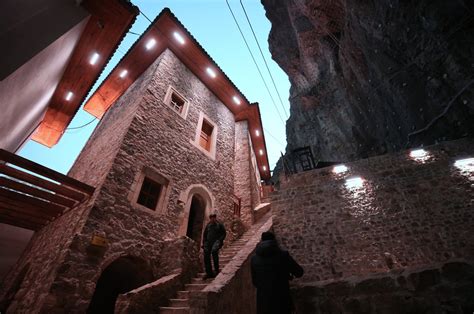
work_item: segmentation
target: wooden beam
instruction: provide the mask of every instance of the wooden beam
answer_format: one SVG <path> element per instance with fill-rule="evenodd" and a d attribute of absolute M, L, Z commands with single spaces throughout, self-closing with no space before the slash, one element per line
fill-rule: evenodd
<path fill-rule="evenodd" d="M 22 221 L 28 221 L 37 224 L 46 225 L 49 221 L 49 220 L 29 215 L 18 211 L 0 206 L 0 215 L 12 219 L 18 219 Z"/>
<path fill-rule="evenodd" d="M 23 194 L 14 191 L 3 189 L 5 188 L 0 188 L 0 197 L 6 198 L 6 199 L 10 200 L 24 204 L 39 208 L 44 210 L 55 214 L 58 213 L 62 213 L 66 208 L 62 206 L 48 202 Z"/>
<path fill-rule="evenodd" d="M 30 205 L 24 204 L 20 202 L 0 196 L 0 207 L 5 209 L 9 209 L 13 210 L 42 219 L 50 220 L 62 214 L 60 212 L 56 212 L 46 211 L 40 208 L 34 207 Z"/>
<path fill-rule="evenodd" d="M 87 197 L 87 195 L 75 190 L 68 188 L 68 187 L 51 182 L 30 174 L 8 166 L 4 164 L 0 164 L 0 172 L 6 175 L 19 180 L 30 183 L 39 187 L 49 190 L 66 197 L 74 200 L 81 201 L 85 200 Z"/>
<path fill-rule="evenodd" d="M 9 179 L 8 177 L 0 177 L 0 187 L 4 186 L 4 187 L 38 197 L 45 200 L 50 201 L 57 204 L 65 206 L 69 208 L 73 207 L 77 202 L 73 200 L 63 197 L 61 195 L 53 193 L 43 190 L 39 189 L 35 186 L 32 186 L 24 183 Z"/>
<path fill-rule="evenodd" d="M 0 148 L 0 160 L 2 160 L 38 174 L 40 175 L 59 182 L 59 183 L 63 184 L 90 195 L 94 193 L 95 188 L 92 187 L 79 181 L 36 163 L 20 156 L 14 154 Z"/>
<path fill-rule="evenodd" d="M 22 228 L 34 231 L 36 231 L 42 228 L 44 226 L 42 225 L 36 224 L 26 221 L 22 221 L 3 216 L 4 215 L 0 215 L 0 223 L 5 223 L 3 224 L 11 225 Z"/>

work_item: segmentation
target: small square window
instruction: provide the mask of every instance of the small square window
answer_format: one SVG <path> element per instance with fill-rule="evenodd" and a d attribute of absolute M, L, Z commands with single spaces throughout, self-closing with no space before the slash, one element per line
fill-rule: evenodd
<path fill-rule="evenodd" d="M 179 113 L 182 113 L 184 106 L 185 102 L 183 99 L 173 92 L 171 96 L 170 105 L 173 109 Z"/>
<path fill-rule="evenodd" d="M 162 185 L 154 181 L 147 177 L 145 177 L 143 181 L 137 201 L 137 203 L 146 207 L 150 209 L 155 210 L 157 206 L 158 202 L 162 189 Z"/>
<path fill-rule="evenodd" d="M 188 101 L 179 93 L 171 86 L 169 86 L 167 92 L 165 96 L 164 103 L 170 107 L 182 117 L 185 119 L 187 114 L 188 105 Z"/>
<path fill-rule="evenodd" d="M 207 121 L 203 119 L 201 130 L 199 142 L 200 146 L 208 151 L 211 151 L 212 135 L 214 127 Z"/>

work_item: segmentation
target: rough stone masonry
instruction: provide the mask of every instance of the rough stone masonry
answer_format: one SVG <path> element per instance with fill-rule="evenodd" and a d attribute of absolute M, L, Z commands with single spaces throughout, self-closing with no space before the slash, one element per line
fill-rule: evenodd
<path fill-rule="evenodd" d="M 165 50 L 148 69 L 127 91 L 106 114 L 71 169 L 70 176 L 96 187 L 96 193 L 88 203 L 72 210 L 35 234 L 28 248 L 6 280 L 1 292 L 2 297 L 18 290 L 14 300 L 10 300 L 10 311 L 35 313 L 74 312 L 85 312 L 95 291 L 97 282 L 104 270 L 115 261 L 124 257 L 131 257 L 152 274 L 152 280 L 170 274 L 178 267 L 184 272 L 195 265 L 184 250 L 178 250 L 179 254 L 168 254 L 173 241 L 181 242 L 179 237 L 185 235 L 187 224 L 186 201 L 191 199 L 193 191 L 205 194 L 209 203 L 205 211 L 216 210 L 229 231 L 227 242 L 239 235 L 233 233 L 231 226 L 234 219 L 233 195 L 252 194 L 250 175 L 242 175 L 234 190 L 234 173 L 246 173 L 255 176 L 250 160 L 252 149 L 247 138 L 245 122 L 236 122 L 232 112 L 169 50 Z M 163 205 L 154 211 L 138 205 L 132 197 L 137 190 L 136 181 L 148 170 L 166 179 Z M 202 152 L 194 143 L 198 122 L 202 112 L 217 125 L 216 158 L 211 158 Z M 173 86 L 190 104 L 185 118 L 163 102 L 169 86 Z M 98 250 L 91 245 L 91 238 L 96 235 L 107 239 L 106 247 Z M 249 198 L 244 218 L 249 221 L 250 206 L 258 204 L 259 200 Z M 244 152 L 235 166 L 235 145 L 239 146 Z"/>
<path fill-rule="evenodd" d="M 474 204 L 474 166 L 472 160 L 470 166 L 455 161 L 474 156 L 474 139 L 464 139 L 425 147 L 426 155 L 417 159 L 410 156 L 410 150 L 364 159 L 346 164 L 348 171 L 335 174 L 332 167 L 319 169 L 281 178 L 282 183 L 279 191 L 274 194 L 272 201 L 274 228 L 281 242 L 305 269 L 305 275 L 295 283 L 299 309 L 304 313 L 461 313 L 471 313 L 474 309 Z M 360 186 L 350 180 L 357 176 L 363 180 Z"/>

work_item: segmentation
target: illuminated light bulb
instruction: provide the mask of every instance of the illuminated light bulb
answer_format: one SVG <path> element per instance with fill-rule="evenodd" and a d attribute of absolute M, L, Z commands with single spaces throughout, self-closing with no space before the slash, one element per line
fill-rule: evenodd
<path fill-rule="evenodd" d="M 347 189 L 357 189 L 363 187 L 363 182 L 364 182 L 362 178 L 360 177 L 354 177 L 346 180 L 345 185 Z"/>
<path fill-rule="evenodd" d="M 474 158 L 465 158 L 467 159 L 463 159 L 455 161 L 454 166 L 460 170 L 463 171 L 474 172 Z"/>
<path fill-rule="evenodd" d="M 264 153 L 262 149 L 260 149 L 259 152 L 260 155 L 263 155 Z"/>
<path fill-rule="evenodd" d="M 149 50 L 153 48 L 156 44 L 156 40 L 153 38 L 151 39 L 147 42 L 145 46 L 147 50 Z"/>
<path fill-rule="evenodd" d="M 426 157 L 428 153 L 423 149 L 415 149 L 417 150 L 412 150 L 410 153 L 410 157 L 415 158 L 422 158 Z"/>
<path fill-rule="evenodd" d="M 236 96 L 233 96 L 233 100 L 235 104 L 236 103 L 238 105 L 242 104 L 241 103 L 240 99 Z"/>
<path fill-rule="evenodd" d="M 126 70 L 122 70 L 120 74 L 119 75 L 120 78 L 124 78 L 128 73 L 128 71 Z"/>
<path fill-rule="evenodd" d="M 70 101 L 73 97 L 74 94 L 70 91 L 69 91 L 66 96 L 66 98 L 65 96 L 66 101 Z"/>
<path fill-rule="evenodd" d="M 99 59 L 100 55 L 96 52 L 94 52 L 90 59 L 90 63 L 91 65 L 95 65 Z"/>
<path fill-rule="evenodd" d="M 184 39 L 178 32 L 174 32 L 173 35 L 176 40 L 181 44 L 183 44 L 181 45 L 185 44 L 185 40 Z"/>
<path fill-rule="evenodd" d="M 267 170 L 266 166 L 264 166 L 262 167 L 263 171 L 266 171 Z"/>
<path fill-rule="evenodd" d="M 213 78 L 215 78 L 217 76 L 215 72 L 210 68 L 208 67 L 206 70 L 206 71 L 210 77 L 211 76 Z"/>
<path fill-rule="evenodd" d="M 261 135 L 260 134 L 259 130 L 257 130 L 256 129 L 255 134 L 257 137 Z"/>
<path fill-rule="evenodd" d="M 338 165 L 334 167 L 333 170 L 334 173 L 338 174 L 346 172 L 349 169 L 344 165 Z"/>

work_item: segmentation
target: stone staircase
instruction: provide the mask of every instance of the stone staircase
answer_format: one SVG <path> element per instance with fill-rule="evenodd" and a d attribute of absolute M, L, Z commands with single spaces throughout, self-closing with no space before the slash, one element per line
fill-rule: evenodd
<path fill-rule="evenodd" d="M 185 289 L 177 292 L 174 298 L 169 299 L 168 306 L 159 308 L 159 313 L 170 314 L 188 314 L 190 309 L 189 304 L 189 294 L 193 292 L 202 290 L 215 280 L 219 278 L 219 275 L 215 278 L 203 280 L 205 273 L 198 273 L 195 278 L 192 278 L 191 282 L 185 285 Z M 219 263 L 222 271 L 224 268 L 255 234 L 271 217 L 271 212 L 269 212 L 256 223 L 243 235 L 237 240 L 227 247 L 221 250 L 219 256 Z"/>

